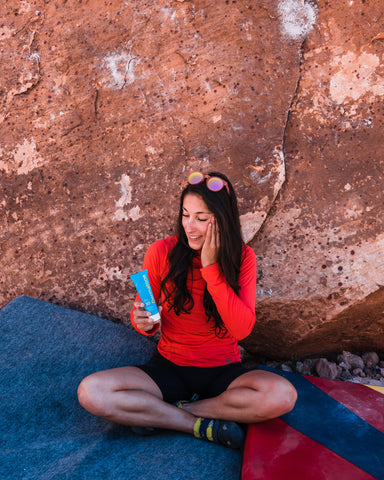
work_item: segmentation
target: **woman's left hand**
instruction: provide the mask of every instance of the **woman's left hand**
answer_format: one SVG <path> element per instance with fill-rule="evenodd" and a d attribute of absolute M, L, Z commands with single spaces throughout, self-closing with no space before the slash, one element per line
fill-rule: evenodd
<path fill-rule="evenodd" d="M 201 253 L 201 257 L 202 267 L 206 267 L 215 263 L 218 261 L 219 243 L 219 233 L 216 219 L 214 217 L 209 220 L 209 222 L 205 239 L 202 249 Z"/>

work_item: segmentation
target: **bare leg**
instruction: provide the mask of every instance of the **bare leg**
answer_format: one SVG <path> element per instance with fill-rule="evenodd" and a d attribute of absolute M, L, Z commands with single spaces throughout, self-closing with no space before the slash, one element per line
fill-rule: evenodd
<path fill-rule="evenodd" d="M 184 409 L 196 416 L 233 421 L 243 423 L 258 423 L 269 419 L 278 417 L 292 410 L 295 404 L 297 397 L 297 393 L 291 383 L 282 377 L 273 373 L 261 370 L 255 370 L 246 373 L 234 380 L 229 386 L 227 390 L 217 397 L 185 404 Z"/>
<path fill-rule="evenodd" d="M 245 373 L 233 381 L 225 392 L 216 397 L 186 404 L 181 409 L 163 401 L 161 391 L 153 380 L 138 367 L 124 367 L 95 373 L 85 378 L 78 387 L 79 402 L 86 409 L 95 415 L 117 423 L 133 426 L 162 428 L 178 430 L 234 448 L 240 448 L 244 439 L 244 434 L 239 426 L 232 422 L 255 423 L 279 416 L 291 410 L 296 402 L 297 394 L 293 386 L 282 377 L 265 371 L 253 371 Z M 199 416 L 208 419 L 196 422 Z M 214 422 L 211 418 L 221 420 Z"/>
<path fill-rule="evenodd" d="M 92 414 L 117 423 L 133 426 L 155 427 L 172 429 L 192 434 L 196 418 L 193 414 L 162 401 L 162 393 L 154 381 L 144 372 L 140 369 L 135 367 L 123 367 L 99 372 L 86 377 L 80 384 L 78 390 L 79 403 Z"/>

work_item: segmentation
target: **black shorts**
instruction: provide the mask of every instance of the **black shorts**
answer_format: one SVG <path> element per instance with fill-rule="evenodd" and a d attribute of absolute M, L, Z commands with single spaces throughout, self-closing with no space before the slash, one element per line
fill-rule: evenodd
<path fill-rule="evenodd" d="M 150 376 L 155 382 L 161 390 L 163 396 L 163 400 L 169 403 L 173 403 L 182 400 L 190 400 L 195 394 L 200 399 L 215 397 L 225 391 L 233 380 L 250 370 L 240 362 L 237 362 L 222 366 L 214 367 L 205 367 L 179 366 L 161 356 L 158 352 L 147 365 L 137 366 Z"/>

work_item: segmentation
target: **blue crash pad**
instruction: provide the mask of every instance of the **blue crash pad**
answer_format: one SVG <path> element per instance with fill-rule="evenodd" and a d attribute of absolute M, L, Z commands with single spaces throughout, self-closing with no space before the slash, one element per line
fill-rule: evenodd
<path fill-rule="evenodd" d="M 0 310 L 0 479 L 47 480 L 194 480 L 207 478 L 211 480 L 238 480 L 241 469 L 241 453 L 196 439 L 191 436 L 171 431 L 149 437 L 140 437 L 133 434 L 128 427 L 116 425 L 92 416 L 78 404 L 76 394 L 77 387 L 82 378 L 95 371 L 119 366 L 145 363 L 155 350 L 155 344 L 131 329 L 97 317 L 61 307 L 25 296 L 16 298 Z"/>

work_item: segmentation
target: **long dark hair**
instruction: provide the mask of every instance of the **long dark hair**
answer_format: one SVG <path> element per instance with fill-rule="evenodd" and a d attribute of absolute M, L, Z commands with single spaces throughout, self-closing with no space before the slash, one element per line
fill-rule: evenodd
<path fill-rule="evenodd" d="M 236 195 L 232 185 L 226 176 L 218 172 L 211 172 L 207 175 L 221 177 L 228 185 L 230 195 L 225 186 L 219 192 L 213 192 L 207 188 L 205 180 L 201 184 L 189 185 L 181 193 L 179 213 L 177 223 L 177 242 L 170 252 L 168 258 L 170 267 L 167 275 L 161 283 L 161 289 L 170 305 L 170 310 L 174 310 L 177 315 L 183 312 L 188 314 L 193 307 L 194 303 L 191 293 L 187 287 L 187 278 L 189 273 L 193 274 L 192 265 L 193 258 L 197 252 L 190 248 L 182 223 L 183 215 L 183 204 L 186 194 L 192 194 L 200 196 L 214 216 L 217 222 L 220 238 L 220 244 L 218 256 L 218 262 L 226 280 L 237 295 L 239 291 L 239 279 L 241 262 L 245 250 L 242 236 Z M 209 321 L 213 318 L 216 337 L 221 337 L 226 334 L 227 330 L 219 314 L 216 306 L 206 286 L 203 298 L 203 304 Z"/>

